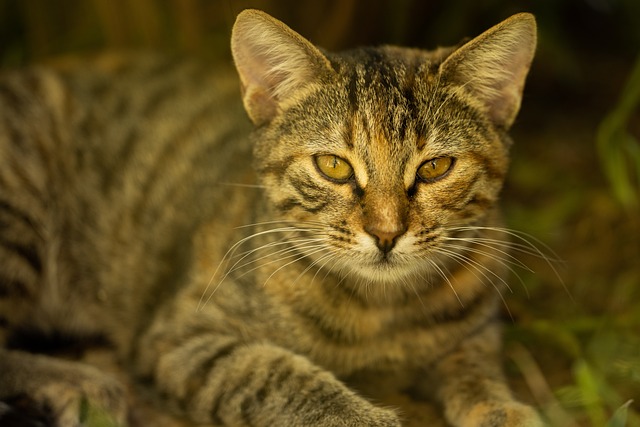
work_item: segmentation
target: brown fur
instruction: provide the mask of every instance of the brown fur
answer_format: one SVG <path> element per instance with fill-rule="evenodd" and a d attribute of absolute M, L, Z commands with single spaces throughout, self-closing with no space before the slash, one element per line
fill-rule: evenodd
<path fill-rule="evenodd" d="M 102 337 L 113 346 L 136 377 L 147 381 L 175 410 L 194 422 L 234 426 L 398 426 L 401 418 L 391 409 L 376 406 L 355 391 L 363 379 L 386 376 L 441 403 L 447 420 L 454 426 L 541 426 L 534 410 L 513 400 L 500 369 L 500 326 L 495 314 L 503 291 L 508 231 L 501 228 L 496 205 L 508 164 L 509 130 L 518 111 L 522 89 L 535 46 L 535 23 L 529 14 L 516 15 L 459 48 L 425 51 L 388 46 L 325 54 L 282 23 L 257 10 L 240 13 L 232 35 L 232 49 L 240 81 L 244 108 L 255 127 L 252 132 L 242 112 L 232 71 L 223 67 L 155 57 L 105 58 L 83 64 L 9 72 L 0 81 L 0 311 L 6 326 L 5 350 L 0 350 L 0 399 L 24 394 L 48 406 L 61 426 L 82 422 L 82 399 L 107 411 L 116 423 L 127 423 L 126 402 L 121 387 L 103 372 L 81 365 L 23 352 L 26 335 Z M 313 162 L 317 155 L 336 155 L 351 165 L 354 175 L 339 181 L 323 174 Z M 424 181 L 416 173 L 423 163 L 441 157 L 453 158 L 451 168 L 432 180 Z"/>

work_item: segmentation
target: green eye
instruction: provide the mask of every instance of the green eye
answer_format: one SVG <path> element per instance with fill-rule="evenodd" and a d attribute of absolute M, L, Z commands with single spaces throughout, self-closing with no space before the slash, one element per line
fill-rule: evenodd
<path fill-rule="evenodd" d="M 319 155 L 314 158 L 317 167 L 321 173 L 331 180 L 340 181 L 345 181 L 349 179 L 353 176 L 353 168 L 346 160 L 334 155 Z"/>
<path fill-rule="evenodd" d="M 454 163 L 454 158 L 450 157 L 441 157 L 428 160 L 419 167 L 417 173 L 418 178 L 425 182 L 433 182 L 445 176 L 451 169 Z"/>

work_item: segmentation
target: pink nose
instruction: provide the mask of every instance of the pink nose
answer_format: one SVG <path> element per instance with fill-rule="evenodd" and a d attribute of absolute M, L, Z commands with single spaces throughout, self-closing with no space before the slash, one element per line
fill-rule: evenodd
<path fill-rule="evenodd" d="M 388 230 L 384 230 L 374 227 L 365 227 L 365 231 L 373 237 L 374 237 L 377 247 L 385 254 L 391 251 L 397 242 L 397 238 L 406 232 L 406 227 L 402 226 L 401 228 L 396 228 Z"/>

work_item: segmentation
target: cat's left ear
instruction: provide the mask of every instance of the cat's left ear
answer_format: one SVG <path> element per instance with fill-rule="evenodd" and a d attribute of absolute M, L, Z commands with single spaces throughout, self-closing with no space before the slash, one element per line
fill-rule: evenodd
<path fill-rule="evenodd" d="M 265 124 L 272 120 L 287 101 L 298 92 L 319 81 L 322 77 L 333 71 L 328 60 L 315 46 L 281 22 L 267 14 L 258 10 L 244 10 L 238 15 L 232 31 L 231 48 L 235 64 L 241 81 L 244 106 L 251 120 L 257 125 Z"/>
<path fill-rule="evenodd" d="M 497 125 L 508 128 L 512 125 L 519 110 L 525 80 L 534 56 L 536 44 L 536 24 L 533 15 L 526 13 L 520 13 L 509 18 L 468 42 L 454 52 L 441 64 L 440 69 L 443 78 L 465 87 L 485 105 L 486 110 L 490 117 Z"/>

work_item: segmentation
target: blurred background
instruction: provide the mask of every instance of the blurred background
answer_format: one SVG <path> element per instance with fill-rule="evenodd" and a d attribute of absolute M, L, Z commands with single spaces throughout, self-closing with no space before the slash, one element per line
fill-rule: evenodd
<path fill-rule="evenodd" d="M 514 13 L 528 10 L 536 15 L 539 27 L 539 45 L 524 97 L 522 110 L 513 130 L 514 141 L 512 170 L 503 197 L 509 225 L 541 250 L 544 256 L 533 256 L 528 249 L 517 255 L 528 268 L 514 267 L 513 295 L 507 295 L 504 313 L 507 326 L 506 359 L 509 375 L 518 393 L 535 402 L 556 426 L 640 426 L 640 1 L 636 0 L 388 0 L 317 0 L 311 1 L 263 0 L 0 0 L 0 65 L 5 68 L 35 63 L 60 55 L 119 49 L 147 49 L 177 51 L 230 61 L 228 42 L 230 29 L 238 11 L 248 7 L 266 10 L 321 47 L 332 49 L 384 43 L 430 48 L 457 43 L 464 37 L 476 35 Z"/>

